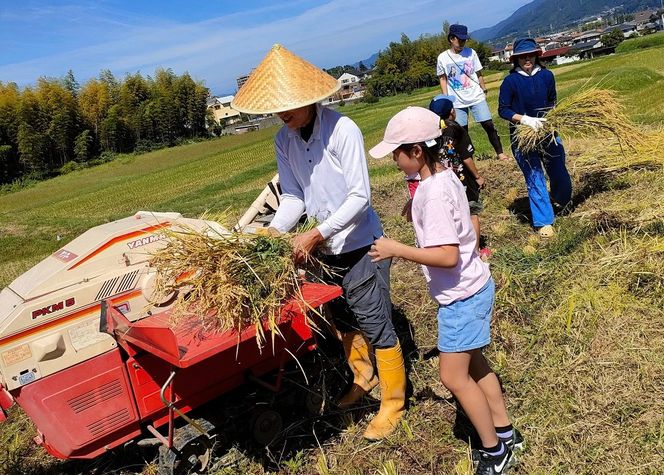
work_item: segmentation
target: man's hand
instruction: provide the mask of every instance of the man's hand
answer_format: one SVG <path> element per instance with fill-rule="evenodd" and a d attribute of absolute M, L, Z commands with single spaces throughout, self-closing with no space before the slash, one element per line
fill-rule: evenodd
<path fill-rule="evenodd" d="M 312 252 L 318 245 L 324 241 L 323 237 L 315 227 L 314 229 L 297 235 L 293 238 L 292 243 L 295 263 L 298 264 L 305 262 L 310 256 Z"/>
<path fill-rule="evenodd" d="M 484 177 L 480 176 L 479 175 L 476 179 L 476 181 L 480 189 L 484 189 L 486 184 Z"/>
<path fill-rule="evenodd" d="M 372 258 L 372 262 L 378 262 L 378 261 L 394 257 L 398 257 L 399 253 L 399 249 L 404 245 L 399 242 L 388 238 L 382 237 L 376 240 L 367 254 Z"/>

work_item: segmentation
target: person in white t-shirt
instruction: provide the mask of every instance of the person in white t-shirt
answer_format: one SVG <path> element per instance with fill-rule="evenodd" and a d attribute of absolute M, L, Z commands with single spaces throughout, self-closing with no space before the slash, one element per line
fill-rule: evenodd
<path fill-rule="evenodd" d="M 368 254 L 377 262 L 397 257 L 421 264 L 432 297 L 438 304 L 438 348 L 440 352 L 439 368 L 441 380 L 457 399 L 477 431 L 482 443 L 476 474 L 485 475 L 503 474 L 515 460 L 512 451 L 518 438 L 508 416 L 497 376 L 492 371 L 482 353 L 482 348 L 490 343 L 490 324 L 496 288 L 487 264 L 481 260 L 476 249 L 476 235 L 471 220 L 468 203 L 463 185 L 453 171 L 443 165 L 439 157 L 440 117 L 423 107 L 409 107 L 394 116 L 387 125 L 383 141 L 368 151 L 372 157 L 379 158 L 391 154 L 398 167 L 407 176 L 419 174 L 421 181 L 413 197 L 412 215 L 418 246 L 414 247 L 383 237 L 376 239 Z"/>
<path fill-rule="evenodd" d="M 466 25 L 454 24 L 449 27 L 448 40 L 451 47 L 439 55 L 437 61 L 437 74 L 439 78 L 441 90 L 444 95 L 450 95 L 455 97 L 454 106 L 456 113 L 456 122 L 468 130 L 468 114 L 471 113 L 475 121 L 483 127 L 499 159 L 508 161 L 509 157 L 504 152 L 500 138 L 494 125 L 486 98 L 487 91 L 481 71 L 483 67 L 476 52 L 471 48 L 465 47 L 466 40 L 469 38 Z"/>

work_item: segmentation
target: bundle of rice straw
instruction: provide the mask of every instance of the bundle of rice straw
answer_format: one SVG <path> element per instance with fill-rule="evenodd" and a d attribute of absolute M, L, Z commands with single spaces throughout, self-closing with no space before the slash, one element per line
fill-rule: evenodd
<path fill-rule="evenodd" d="M 177 290 L 177 296 L 172 313 L 174 325 L 184 317 L 197 316 L 203 328 L 222 331 L 236 328 L 238 332 L 251 325 L 255 326 L 257 343 L 260 348 L 265 340 L 264 323 L 266 323 L 273 339 L 280 334 L 278 324 L 282 306 L 289 299 L 301 297 L 299 272 L 293 261 L 293 249 L 288 235 L 275 236 L 249 235 L 234 232 L 227 235 L 208 235 L 189 228 L 176 231 L 171 230 L 166 233 L 166 245 L 151 256 L 151 264 L 157 271 L 156 295 L 168 295 Z"/>
<path fill-rule="evenodd" d="M 618 140 L 613 140 L 598 147 L 594 146 L 584 147 L 584 152 L 574 159 L 574 164 L 581 169 L 601 169 L 605 171 L 613 171 L 631 167 L 647 166 L 664 167 L 664 130 L 644 132 L 642 141 L 632 149 L 625 151 Z"/>
<path fill-rule="evenodd" d="M 635 149 L 642 141 L 642 134 L 634 123 L 626 116 L 623 105 L 619 102 L 614 91 L 603 89 L 593 86 L 581 90 L 563 99 L 551 110 L 545 116 L 546 120 L 543 127 L 537 131 L 530 127 L 523 125 L 517 125 L 515 142 L 518 149 L 524 152 L 529 152 L 535 150 L 546 140 L 554 140 L 554 132 L 564 135 L 583 137 L 611 134 L 616 138 L 621 148 Z"/>

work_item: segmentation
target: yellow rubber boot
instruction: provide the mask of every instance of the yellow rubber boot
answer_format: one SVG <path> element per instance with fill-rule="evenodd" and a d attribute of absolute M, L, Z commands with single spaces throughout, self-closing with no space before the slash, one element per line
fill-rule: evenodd
<path fill-rule="evenodd" d="M 404 361 L 399 342 L 394 347 L 375 350 L 376 362 L 380 381 L 381 403 L 379 412 L 370 422 L 364 434 L 365 438 L 371 440 L 381 440 L 394 432 L 405 409 L 406 375 Z"/>
<path fill-rule="evenodd" d="M 372 360 L 372 350 L 370 345 L 361 332 L 349 332 L 347 333 L 342 333 L 342 342 L 349 365 L 354 376 L 353 383 L 349 391 L 340 398 L 336 405 L 341 409 L 345 409 L 354 405 L 366 394 L 374 388 L 378 383 L 378 379 L 375 372 Z"/>

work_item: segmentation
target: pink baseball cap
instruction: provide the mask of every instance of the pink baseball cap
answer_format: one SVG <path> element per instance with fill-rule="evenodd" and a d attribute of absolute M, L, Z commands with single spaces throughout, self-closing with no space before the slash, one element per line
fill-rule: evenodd
<path fill-rule="evenodd" d="M 433 112 L 425 108 L 416 106 L 411 106 L 397 113 L 388 123 L 385 131 L 383 140 L 378 144 L 368 151 L 373 158 L 381 158 L 389 154 L 403 144 L 410 144 L 424 142 L 429 146 L 436 145 L 427 143 L 441 136 L 440 121 L 440 117 Z"/>

